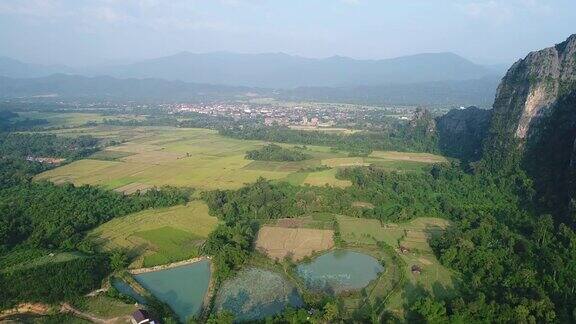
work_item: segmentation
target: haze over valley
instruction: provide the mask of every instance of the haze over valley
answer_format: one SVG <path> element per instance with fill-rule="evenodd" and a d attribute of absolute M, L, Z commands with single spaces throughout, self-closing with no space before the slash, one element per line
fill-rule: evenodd
<path fill-rule="evenodd" d="M 565 0 L 377 1 L 373 0 L 289 1 L 242 0 L 238 1 L 144 1 L 0 0 L 0 323 L 219 323 L 575 323 L 576 319 L 576 65 L 575 3 Z"/>

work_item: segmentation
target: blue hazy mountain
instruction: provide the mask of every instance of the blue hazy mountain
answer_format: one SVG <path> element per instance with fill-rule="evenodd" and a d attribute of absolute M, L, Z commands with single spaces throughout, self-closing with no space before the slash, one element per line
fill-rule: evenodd
<path fill-rule="evenodd" d="M 493 69 L 479 65 L 452 53 L 421 54 L 381 60 L 359 60 L 338 56 L 321 59 L 307 58 L 280 53 L 264 54 L 242 54 L 223 52 L 196 54 L 185 52 L 174 55 L 127 64 L 102 65 L 83 68 L 74 68 L 63 66 L 48 66 L 26 63 L 14 59 L 0 58 L 0 76 L 19 78 L 40 77 L 58 73 L 76 74 L 90 76 L 112 76 L 120 78 L 151 78 L 209 84 L 274 88 L 375 86 L 413 83 L 478 79 L 499 73 Z"/>
<path fill-rule="evenodd" d="M 185 52 L 175 55 L 142 61 L 134 64 L 110 66 L 96 69 L 86 69 L 84 73 L 95 75 L 108 75 L 125 78 L 156 78 L 201 83 L 273 88 L 364 86 L 476 79 L 491 75 L 497 74 L 494 70 L 471 62 L 457 55 L 450 53 L 421 54 L 382 60 L 359 60 L 338 56 L 322 59 L 313 59 L 279 53 L 267 54 L 241 54 L 222 52 L 199 54 Z"/>

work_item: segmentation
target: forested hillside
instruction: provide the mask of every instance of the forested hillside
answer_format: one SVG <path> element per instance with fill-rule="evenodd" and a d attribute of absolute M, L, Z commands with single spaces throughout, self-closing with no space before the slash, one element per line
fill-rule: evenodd
<path fill-rule="evenodd" d="M 109 259 L 111 255 L 96 253 L 91 245 L 83 240 L 86 231 L 110 219 L 145 209 L 170 206 L 185 203 L 189 198 L 190 190 L 170 188 L 153 189 L 146 192 L 127 195 L 89 186 L 76 187 L 72 185 L 59 186 L 46 182 L 31 182 L 32 176 L 52 166 L 26 158 L 30 155 L 39 156 L 64 157 L 68 159 L 78 158 L 94 151 L 95 140 L 91 138 L 70 139 L 51 135 L 32 134 L 0 133 L 0 215 L 0 283 L 4 290 L 0 297 L 0 307 L 5 308 L 21 301 L 55 302 L 72 300 L 99 286 L 103 277 L 110 272 Z"/>

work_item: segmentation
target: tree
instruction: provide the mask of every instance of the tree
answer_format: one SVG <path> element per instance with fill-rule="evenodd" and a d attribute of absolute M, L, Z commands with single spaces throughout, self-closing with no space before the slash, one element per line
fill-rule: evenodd
<path fill-rule="evenodd" d="M 437 324 L 444 323 L 448 322 L 447 311 L 444 302 L 437 301 L 430 297 L 426 297 L 415 302 L 410 308 L 410 310 L 416 313 L 418 318 L 426 322 L 426 323 Z"/>
<path fill-rule="evenodd" d="M 126 251 L 118 249 L 116 249 L 111 252 L 110 257 L 110 265 L 113 271 L 117 271 L 125 269 L 128 265 L 129 262 L 128 257 Z"/>

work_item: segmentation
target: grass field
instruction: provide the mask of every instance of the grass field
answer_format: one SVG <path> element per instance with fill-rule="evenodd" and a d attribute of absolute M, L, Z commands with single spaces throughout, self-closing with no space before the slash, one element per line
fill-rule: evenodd
<path fill-rule="evenodd" d="M 185 206 L 178 206 L 162 209 L 149 210 L 114 219 L 92 230 L 87 237 L 105 251 L 116 248 L 125 248 L 134 259 L 131 267 L 151 266 L 178 261 L 196 256 L 198 252 L 198 246 L 216 226 L 217 222 L 216 218 L 208 215 L 208 208 L 203 202 L 194 201 Z"/>
<path fill-rule="evenodd" d="M 455 274 L 441 265 L 436 258 L 428 243 L 429 238 L 441 234 L 449 224 L 447 220 L 436 218 L 418 218 L 406 223 L 400 224 L 389 223 L 382 226 L 378 220 L 355 218 L 344 216 L 337 216 L 341 237 L 345 242 L 353 244 L 373 244 L 377 241 L 383 241 L 395 248 L 396 252 L 406 264 L 404 271 L 407 280 L 401 292 L 391 297 L 389 307 L 397 312 L 401 309 L 402 305 L 419 297 L 423 289 L 435 295 L 442 297 L 452 296 L 454 286 L 457 280 Z M 422 270 L 420 274 L 413 274 L 410 268 L 415 265 L 419 266 Z M 400 246 L 407 248 L 403 253 L 399 248 Z"/>
<path fill-rule="evenodd" d="M 289 128 L 294 130 L 309 131 L 315 131 L 327 133 L 338 134 L 343 134 L 348 135 L 360 132 L 362 131 L 358 130 L 357 130 L 345 128 L 331 127 L 324 127 L 304 126 L 289 126 Z"/>
<path fill-rule="evenodd" d="M 134 233 L 134 235 L 151 243 L 151 249 L 155 252 L 144 256 L 143 267 L 150 267 L 179 261 L 192 258 L 199 255 L 199 246 L 204 238 L 183 230 L 169 226 L 165 226 L 160 228 L 144 231 Z"/>
<path fill-rule="evenodd" d="M 144 119 L 144 116 L 126 115 L 116 115 L 106 116 L 96 113 L 91 113 L 49 112 L 29 111 L 24 112 L 18 112 L 19 119 L 43 119 L 47 120 L 49 124 L 48 126 L 54 127 L 63 126 L 77 126 L 85 124 L 89 122 L 101 122 L 105 119 L 116 120 L 131 120 Z"/>
<path fill-rule="evenodd" d="M 18 270 L 27 269 L 36 267 L 44 265 L 50 263 L 56 263 L 69 261 L 77 258 L 81 258 L 83 256 L 81 254 L 72 252 L 68 252 L 50 253 L 47 252 L 42 255 L 33 256 L 24 260 L 22 260 L 16 264 L 2 269 L 3 272 Z"/>
<path fill-rule="evenodd" d="M 334 246 L 333 235 L 333 230 L 326 230 L 306 228 L 293 228 L 274 226 L 264 226 L 259 230 L 256 242 L 256 248 L 273 259 L 282 260 L 287 256 L 296 261 L 300 260 L 306 256 L 310 256 L 314 253 L 329 249 Z"/>
<path fill-rule="evenodd" d="M 104 295 L 100 295 L 96 296 L 83 298 L 79 308 L 83 311 L 100 318 L 109 319 L 120 317 L 128 316 L 138 309 L 135 305 L 131 304 L 126 304 L 118 300 L 108 297 Z M 126 317 L 121 320 L 119 318 L 118 323 L 124 322 L 122 320 L 126 320 Z"/>
<path fill-rule="evenodd" d="M 287 181 L 296 185 L 331 186 L 345 187 L 350 185 L 350 181 L 335 179 L 337 168 L 352 166 L 375 164 L 391 169 L 403 171 L 419 171 L 427 164 L 444 161 L 442 157 L 426 154 L 387 152 L 374 152 L 372 157 L 347 157 L 347 152 L 333 152 L 329 147 L 315 146 L 307 146 L 306 152 L 312 159 L 295 162 L 281 162 L 253 161 L 245 159 L 246 152 L 264 146 L 265 142 L 233 139 L 221 136 L 216 131 L 203 129 L 185 129 L 165 127 L 121 127 L 100 126 L 55 131 L 62 136 L 91 135 L 105 139 L 125 142 L 119 145 L 109 147 L 104 151 L 96 153 L 90 158 L 74 162 L 38 175 L 35 179 L 43 179 L 58 183 L 70 182 L 76 184 L 88 184 L 97 185 L 127 193 L 162 185 L 189 186 L 203 190 L 222 189 L 236 189 L 261 177 L 273 180 Z M 326 164 L 333 169 L 314 171 L 314 169 Z M 281 144 L 290 147 L 294 145 Z"/>

